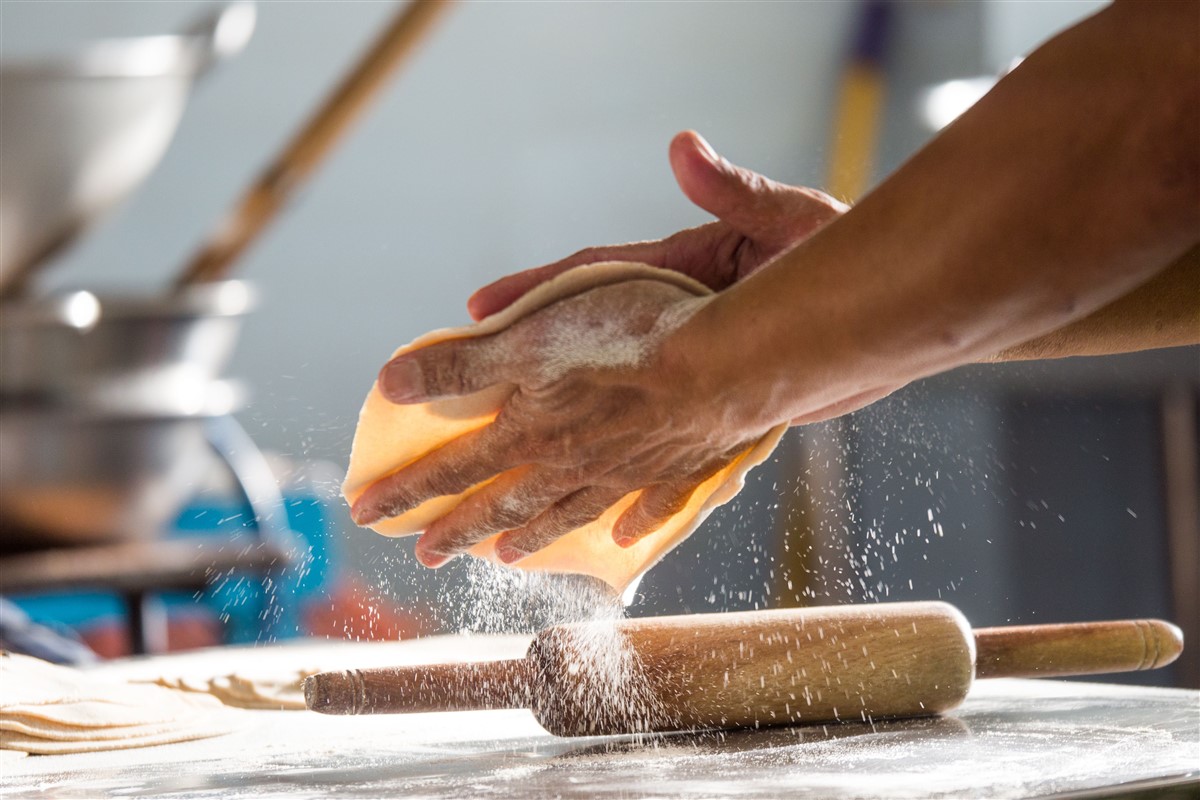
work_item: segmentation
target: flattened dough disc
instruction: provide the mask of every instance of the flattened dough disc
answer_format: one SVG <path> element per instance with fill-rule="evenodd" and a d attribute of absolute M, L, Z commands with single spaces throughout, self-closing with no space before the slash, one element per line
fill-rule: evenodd
<path fill-rule="evenodd" d="M 778 425 L 732 463 L 697 488 L 686 507 L 655 532 L 626 549 L 612 542 L 612 528 L 622 512 L 636 499 L 638 492 L 631 492 L 597 520 L 565 536 L 514 565 L 525 570 L 587 574 L 603 580 L 619 593 L 695 530 L 714 508 L 732 499 L 742 487 L 746 473 L 769 456 L 787 427 Z M 502 384 L 468 396 L 410 405 L 394 405 L 383 397 L 376 382 L 361 409 L 343 493 L 352 505 L 369 486 L 452 440 L 491 423 L 513 388 Z M 609 262 L 574 268 L 533 289 L 508 308 L 474 325 L 431 332 L 398 349 L 392 357 L 447 340 L 492 335 L 552 303 L 599 287 L 632 280 L 659 280 L 703 296 L 712 291 L 683 274 L 636 263 Z M 418 533 L 454 508 L 481 484 L 461 494 L 431 499 L 414 509 L 370 526 L 385 536 L 401 536 Z M 495 535 L 473 547 L 470 554 L 499 563 L 494 552 Z"/>

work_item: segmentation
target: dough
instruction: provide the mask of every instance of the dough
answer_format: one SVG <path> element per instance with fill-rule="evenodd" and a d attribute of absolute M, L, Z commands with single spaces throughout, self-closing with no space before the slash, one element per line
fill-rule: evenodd
<path fill-rule="evenodd" d="M 134 748 L 204 738 L 232 732 L 237 712 L 225 709 L 216 698 L 186 693 L 152 685 L 136 685 L 94 677 L 78 670 L 59 666 L 30 657 L 6 653 L 0 659 L 0 750 L 42 754 L 86 752 Z"/>
<path fill-rule="evenodd" d="M 714 508 L 732 499 L 742 488 L 747 471 L 768 458 L 787 426 L 780 424 L 728 466 L 698 487 L 686 507 L 660 528 L 627 549 L 612 542 L 611 531 L 620 514 L 637 499 L 638 491 L 629 494 L 596 520 L 513 565 L 524 570 L 589 574 L 606 582 L 619 594 L 667 553 L 693 532 Z M 471 395 L 411 405 L 395 405 L 384 399 L 377 384 L 371 389 L 360 414 L 342 494 L 352 504 L 372 484 L 454 439 L 486 425 L 493 420 L 512 389 L 502 384 Z M 660 280 L 702 296 L 712 291 L 686 275 L 641 264 L 610 262 L 574 268 L 535 288 L 506 309 L 472 326 L 430 332 L 396 351 L 392 357 L 446 340 L 490 335 L 508 327 L 520 319 L 555 302 L 606 285 L 632 280 Z M 436 497 L 403 514 L 371 525 L 374 530 L 389 537 L 416 534 L 451 510 L 482 483 L 459 495 Z M 498 562 L 494 552 L 495 535 L 470 549 L 472 555 Z"/>
<path fill-rule="evenodd" d="M 235 673 L 203 680 L 185 677 L 171 678 L 162 677 L 152 681 L 157 685 L 203 696 L 211 696 L 226 705 L 246 709 L 271 710 L 306 710 L 303 689 L 304 679 L 322 670 L 314 669 L 302 669 L 294 671 L 286 677 L 253 677 Z"/>
<path fill-rule="evenodd" d="M 7 731 L 0 731 L 0 749 L 22 751 L 29 754 L 43 755 L 109 751 L 176 743 L 228 734 L 233 730 L 229 725 L 212 721 L 196 725 L 190 721 L 163 732 L 137 737 L 121 736 L 109 739 L 79 739 L 67 740 L 46 738 L 42 736 L 28 736 Z"/>

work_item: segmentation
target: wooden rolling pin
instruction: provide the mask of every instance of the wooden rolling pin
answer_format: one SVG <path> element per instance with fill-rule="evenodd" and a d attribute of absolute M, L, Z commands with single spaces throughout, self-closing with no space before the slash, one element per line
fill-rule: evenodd
<path fill-rule="evenodd" d="M 982 629 L 974 632 L 957 608 L 937 601 L 650 618 L 551 627 L 536 634 L 525 659 L 328 672 L 308 677 L 304 689 L 309 709 L 329 714 L 370 714 L 529 707 L 546 730 L 559 736 L 592 735 L 868 720 L 937 714 L 961 704 L 975 677 L 1044 677 L 1153 669 L 1171 663 L 1183 649 L 1180 629 L 1158 619 Z"/>

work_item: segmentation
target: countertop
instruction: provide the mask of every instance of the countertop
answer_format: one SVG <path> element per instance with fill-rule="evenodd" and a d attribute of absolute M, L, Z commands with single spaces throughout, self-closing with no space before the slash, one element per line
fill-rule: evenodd
<path fill-rule="evenodd" d="M 665 797 L 930 798 L 1101 797 L 1157 789 L 1174 798 L 1200 794 L 1200 692 L 1075 682 L 1007 679 L 977 682 L 962 707 L 942 718 L 635 738 L 561 739 L 543 732 L 528 711 L 488 711 L 367 717 L 331 717 L 300 711 L 242 711 L 237 733 L 202 741 L 108 753 L 32 757 L 0 761 L 2 797 L 121 798 L 494 797 Z M 222 674 L 249 666 L 256 670 L 420 662 L 469 657 L 508 658 L 521 653 L 528 638 L 475 636 L 380 644 L 308 644 L 220 650 L 123 662 L 102 668 L 111 674 L 140 677 L 189 671 Z"/>

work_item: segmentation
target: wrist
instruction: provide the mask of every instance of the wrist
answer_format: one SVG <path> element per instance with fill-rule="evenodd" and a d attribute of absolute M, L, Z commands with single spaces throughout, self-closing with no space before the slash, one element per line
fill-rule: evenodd
<path fill-rule="evenodd" d="M 917 375 L 909 352 L 911 336 L 897 330 L 892 305 L 895 299 L 888 287 L 864 279 L 846 281 L 855 266 L 831 259 L 806 243 L 772 262 L 762 272 L 711 298 L 691 316 L 668 343 L 667 351 L 690 382 L 692 392 L 721 410 L 726 427 L 757 433 L 784 422 L 808 423 L 850 411 L 888 394 Z"/>
<path fill-rule="evenodd" d="M 712 425 L 742 441 L 759 436 L 765 431 L 792 418 L 791 407 L 802 389 L 794 385 L 795 372 L 782 369 L 778 359 L 786 348 L 778 341 L 772 342 L 772 309 L 747 309 L 739 297 L 734 303 L 731 289 L 700 300 L 682 323 L 662 341 L 661 360 L 664 380 L 680 387 Z"/>

